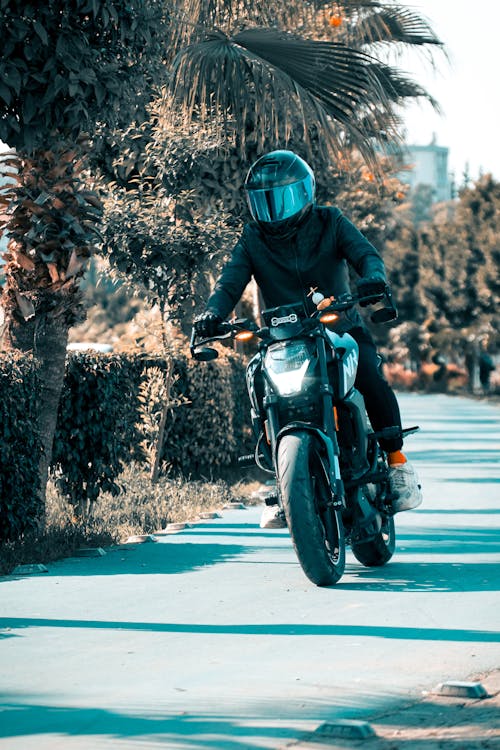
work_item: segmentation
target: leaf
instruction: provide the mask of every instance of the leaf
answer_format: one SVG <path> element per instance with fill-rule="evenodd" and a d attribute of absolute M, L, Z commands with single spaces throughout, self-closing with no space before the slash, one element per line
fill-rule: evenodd
<path fill-rule="evenodd" d="M 16 290 L 15 293 L 15 297 L 20 311 L 25 321 L 32 319 L 35 315 L 35 309 L 32 301 L 27 297 L 21 294 Z"/>
<path fill-rule="evenodd" d="M 19 95 L 21 87 L 22 79 L 20 71 L 13 65 L 10 65 L 4 73 L 4 77 L 3 82 L 11 88 L 15 90 L 16 94 Z"/>
<path fill-rule="evenodd" d="M 31 272 L 35 270 L 35 264 L 33 260 L 24 254 L 20 252 L 12 252 L 13 256 L 17 264 L 22 267 L 25 271 Z"/>
<path fill-rule="evenodd" d="M 10 89 L 6 86 L 0 81 L 0 98 L 9 106 L 12 100 L 12 97 Z"/>
<path fill-rule="evenodd" d="M 57 267 L 55 263 L 50 262 L 46 264 L 48 269 L 51 280 L 53 284 L 54 284 L 60 280 L 60 278 Z"/>
<path fill-rule="evenodd" d="M 102 209 L 103 205 L 101 201 L 97 196 L 89 194 L 86 194 L 84 197 L 85 201 L 91 205 L 96 208 Z"/>
<path fill-rule="evenodd" d="M 33 26 L 35 31 L 41 40 L 44 45 L 47 46 L 49 42 L 48 34 L 45 29 L 39 21 L 35 20 Z"/>
<path fill-rule="evenodd" d="M 85 264 L 85 262 L 78 258 L 76 251 L 73 248 L 68 264 L 65 275 L 66 279 L 69 279 L 79 273 Z"/>

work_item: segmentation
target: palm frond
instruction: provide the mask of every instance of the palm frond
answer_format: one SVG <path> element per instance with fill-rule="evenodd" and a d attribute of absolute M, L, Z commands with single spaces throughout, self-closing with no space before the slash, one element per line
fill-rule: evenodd
<path fill-rule="evenodd" d="M 245 133 L 251 108 L 255 132 L 260 142 L 264 142 L 270 127 L 277 137 L 289 135 L 293 119 L 300 118 L 305 135 L 311 125 L 320 126 L 333 149 L 341 150 L 345 133 L 372 162 L 374 157 L 374 147 L 360 129 L 365 110 L 375 109 L 386 114 L 386 126 L 392 121 L 391 99 L 387 96 L 378 71 L 373 68 L 374 59 L 362 52 L 338 43 L 304 39 L 272 29 L 255 28 L 246 30 L 230 38 L 220 33 L 211 35 L 203 42 L 192 45 L 179 54 L 173 65 L 172 90 L 190 120 L 199 111 L 204 116 L 215 110 L 224 113 L 226 125 L 230 120 L 237 133 Z"/>
<path fill-rule="evenodd" d="M 414 99 L 421 98 L 427 100 L 438 114 L 440 109 L 437 101 L 421 86 L 407 75 L 392 67 L 383 63 L 378 62 L 374 62 L 371 67 L 372 74 L 378 79 L 388 98 L 396 104 L 402 104 L 404 100 L 409 98 Z"/>
<path fill-rule="evenodd" d="M 397 42 L 412 45 L 431 45 L 442 46 L 442 42 L 437 36 L 427 21 L 419 14 L 410 9 L 399 6 L 379 6 L 373 5 L 370 13 L 360 17 L 355 27 L 355 34 L 359 44 L 363 45 L 384 42 L 392 43 Z"/>
<path fill-rule="evenodd" d="M 171 37 L 168 41 L 168 48 L 176 54 L 184 46 L 195 43 L 204 38 L 209 31 L 217 29 L 229 34 L 229 28 L 233 31 L 255 25 L 274 27 L 279 22 L 280 27 L 300 26 L 303 21 L 310 13 L 310 7 L 301 0 L 290 0 L 284 9 L 281 0 L 173 0 L 171 11 Z"/>

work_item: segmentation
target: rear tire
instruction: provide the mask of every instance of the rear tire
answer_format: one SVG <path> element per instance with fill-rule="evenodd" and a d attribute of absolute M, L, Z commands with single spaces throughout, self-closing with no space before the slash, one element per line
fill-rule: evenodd
<path fill-rule="evenodd" d="M 297 432 L 284 435 L 279 443 L 277 461 L 279 487 L 287 522 L 298 559 L 305 574 L 312 582 L 319 586 L 328 586 L 337 583 L 343 574 L 345 566 L 345 550 L 344 531 L 340 513 L 325 503 L 332 498 L 319 456 L 317 439 L 309 432 Z"/>
<path fill-rule="evenodd" d="M 367 567 L 380 567 L 386 564 L 392 557 L 395 549 L 396 539 L 394 520 L 392 516 L 383 516 L 382 521 L 382 527 L 376 537 L 366 542 L 355 542 L 351 543 L 351 548 L 353 553 L 357 560 Z"/>

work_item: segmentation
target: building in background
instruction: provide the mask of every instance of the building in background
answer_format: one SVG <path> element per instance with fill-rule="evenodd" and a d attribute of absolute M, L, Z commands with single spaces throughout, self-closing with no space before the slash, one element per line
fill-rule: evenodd
<path fill-rule="evenodd" d="M 431 143 L 425 146 L 417 145 L 406 145 L 403 159 L 406 166 L 398 175 L 401 181 L 410 185 L 413 191 L 419 186 L 431 187 L 432 203 L 447 201 L 453 197 L 453 181 L 448 171 L 448 159 L 449 151 L 447 147 L 437 145 L 434 136 Z"/>

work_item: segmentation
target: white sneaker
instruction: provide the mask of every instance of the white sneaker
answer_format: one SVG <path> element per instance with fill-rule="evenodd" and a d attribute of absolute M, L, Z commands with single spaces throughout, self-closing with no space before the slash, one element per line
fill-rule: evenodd
<path fill-rule="evenodd" d="M 416 471 L 410 463 L 408 462 L 402 464 L 396 464 L 389 467 L 389 479 L 391 490 L 396 497 L 393 501 L 392 506 L 394 513 L 412 509 L 418 507 L 422 502 L 422 496 L 421 489 Z"/>
<path fill-rule="evenodd" d="M 287 526 L 285 515 L 283 510 L 277 505 L 273 505 L 271 506 L 265 506 L 261 517 L 260 528 L 267 529 L 277 529 L 286 528 Z"/>

